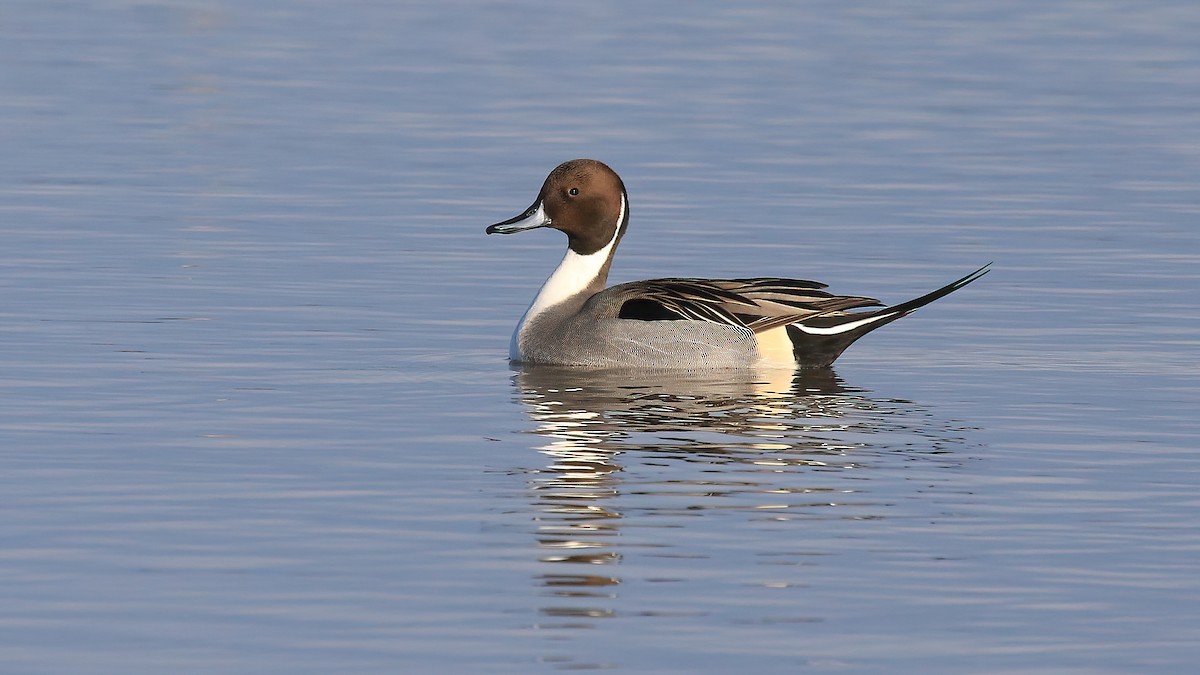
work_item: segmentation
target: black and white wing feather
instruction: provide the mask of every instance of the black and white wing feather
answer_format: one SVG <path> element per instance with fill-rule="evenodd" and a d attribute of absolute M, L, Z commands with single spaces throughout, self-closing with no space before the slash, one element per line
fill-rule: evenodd
<path fill-rule="evenodd" d="M 668 278 L 647 280 L 618 285 L 605 290 L 592 299 L 607 310 L 605 314 L 618 318 L 648 320 L 692 320 L 719 323 L 760 332 L 806 319 L 854 308 L 880 306 L 878 301 L 870 298 L 833 295 L 823 290 L 824 285 L 817 282 L 770 277 L 722 280 L 689 278 Z"/>

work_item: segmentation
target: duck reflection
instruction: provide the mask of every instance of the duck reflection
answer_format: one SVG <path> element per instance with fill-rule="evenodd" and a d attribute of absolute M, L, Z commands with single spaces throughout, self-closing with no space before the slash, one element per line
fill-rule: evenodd
<path fill-rule="evenodd" d="M 945 452 L 947 444 L 960 442 L 910 401 L 882 399 L 846 385 L 831 369 L 791 371 L 595 371 L 527 366 L 515 375 L 518 401 L 526 407 L 545 463 L 530 473 L 540 561 L 556 567 L 537 579 L 549 596 L 570 602 L 542 609 L 543 616 L 586 621 L 612 615 L 603 598 L 613 598 L 621 579 L 615 570 L 632 549 L 667 558 L 660 550 L 672 547 L 669 536 L 638 542 L 622 536 L 622 527 L 687 527 L 681 519 L 716 510 L 738 510 L 756 518 L 783 520 L 810 517 L 872 518 L 887 506 L 862 496 L 861 481 L 847 479 L 848 472 L 869 467 L 900 444 L 929 459 Z"/>
<path fill-rule="evenodd" d="M 515 386 L 541 441 L 536 448 L 547 460 L 530 478 L 541 562 L 565 565 L 537 579 L 550 596 L 571 601 L 542 609 L 544 616 L 587 621 L 613 614 L 601 598 L 611 598 L 620 582 L 616 567 L 630 547 L 668 546 L 663 543 L 615 543 L 623 525 L 630 526 L 629 508 L 640 526 L 679 526 L 648 523 L 657 516 L 694 515 L 707 509 L 732 508 L 786 520 L 805 510 L 845 507 L 850 518 L 862 518 L 862 503 L 854 508 L 855 485 L 832 485 L 829 479 L 797 479 L 797 467 L 820 471 L 837 471 L 864 465 L 871 457 L 851 455 L 869 444 L 868 435 L 887 430 L 889 413 L 914 410 L 911 402 L 878 400 L 843 383 L 833 370 L 801 371 L 588 371 L 539 367 L 517 371 Z"/>

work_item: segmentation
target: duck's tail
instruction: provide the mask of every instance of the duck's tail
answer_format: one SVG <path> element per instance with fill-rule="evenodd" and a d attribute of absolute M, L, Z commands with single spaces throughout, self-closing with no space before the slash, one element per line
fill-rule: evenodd
<path fill-rule="evenodd" d="M 945 286 L 919 297 L 890 307 L 868 312 L 840 313 L 816 316 L 787 326 L 787 333 L 792 343 L 795 357 L 799 365 L 807 367 L 828 367 L 848 347 L 859 338 L 876 329 L 908 314 L 967 285 L 988 273 L 991 262 L 979 269 Z"/>

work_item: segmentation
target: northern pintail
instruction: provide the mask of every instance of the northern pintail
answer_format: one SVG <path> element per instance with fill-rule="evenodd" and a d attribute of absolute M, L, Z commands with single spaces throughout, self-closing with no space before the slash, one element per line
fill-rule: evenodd
<path fill-rule="evenodd" d="M 510 359 L 520 362 L 576 366 L 701 368 L 776 365 L 827 367 L 856 339 L 968 284 L 987 273 L 989 265 L 921 297 L 881 309 L 859 312 L 845 310 L 883 306 L 877 299 L 832 295 L 818 282 L 770 277 L 731 279 L 668 278 L 637 281 L 605 288 L 613 256 L 629 222 L 628 196 L 621 178 L 599 160 L 579 159 L 561 164 L 549 174 L 533 204 L 520 215 L 488 227 L 485 232 L 507 234 L 544 227 L 560 230 L 568 236 L 568 250 L 517 325 L 510 343 Z"/>

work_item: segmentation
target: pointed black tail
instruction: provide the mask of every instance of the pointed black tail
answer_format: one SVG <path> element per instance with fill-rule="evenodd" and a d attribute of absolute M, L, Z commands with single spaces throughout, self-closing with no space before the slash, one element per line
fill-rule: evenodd
<path fill-rule="evenodd" d="M 859 338 L 875 329 L 902 317 L 967 285 L 989 272 L 991 262 L 979 269 L 943 287 L 914 299 L 886 308 L 869 312 L 859 312 L 817 317 L 787 326 L 787 330 L 797 362 L 804 367 L 827 367 L 840 356 L 843 351 Z"/>

